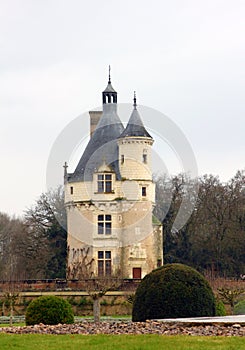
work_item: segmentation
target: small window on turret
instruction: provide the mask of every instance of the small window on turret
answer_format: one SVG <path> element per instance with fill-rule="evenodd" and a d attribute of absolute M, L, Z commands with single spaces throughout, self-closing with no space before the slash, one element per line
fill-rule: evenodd
<path fill-rule="evenodd" d="M 121 155 L 121 164 L 125 163 L 124 162 L 124 155 Z"/>
<path fill-rule="evenodd" d="M 142 187 L 142 196 L 144 196 L 145 198 L 146 194 L 146 187 Z"/>
<path fill-rule="evenodd" d="M 73 195 L 73 186 L 71 186 L 70 189 L 70 194 Z"/>
<path fill-rule="evenodd" d="M 144 148 L 143 153 L 142 159 L 143 163 L 147 163 L 147 149 L 145 149 Z"/>

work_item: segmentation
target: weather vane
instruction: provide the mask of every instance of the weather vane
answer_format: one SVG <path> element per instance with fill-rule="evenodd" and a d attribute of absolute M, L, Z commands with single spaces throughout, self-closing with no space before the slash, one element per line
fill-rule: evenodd
<path fill-rule="evenodd" d="M 136 99 L 136 91 L 134 91 L 134 106 L 135 110 L 137 106 Z"/>
<path fill-rule="evenodd" d="M 109 83 L 111 83 L 111 75 L 110 74 L 111 70 L 111 66 L 109 64 Z"/>

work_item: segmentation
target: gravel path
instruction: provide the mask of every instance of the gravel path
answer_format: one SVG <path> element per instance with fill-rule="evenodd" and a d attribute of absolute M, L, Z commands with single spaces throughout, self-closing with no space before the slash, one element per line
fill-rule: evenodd
<path fill-rule="evenodd" d="M 100 323 L 84 322 L 78 324 L 66 325 L 61 324 L 53 326 L 49 326 L 41 324 L 40 325 L 20 327 L 6 327 L 0 328 L 0 333 L 25 334 L 35 333 L 38 334 L 54 334 L 58 335 L 67 334 L 82 334 L 86 335 L 93 334 L 150 334 L 173 335 L 207 336 L 245 336 L 245 326 L 239 323 L 233 324 L 202 324 L 197 325 L 182 323 L 169 323 L 151 320 L 152 321 L 140 322 L 102 322 Z"/>

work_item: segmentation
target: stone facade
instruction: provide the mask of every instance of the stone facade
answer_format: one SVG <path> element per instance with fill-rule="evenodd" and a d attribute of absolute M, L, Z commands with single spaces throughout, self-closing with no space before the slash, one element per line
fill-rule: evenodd
<path fill-rule="evenodd" d="M 116 107 L 117 94 L 113 88 L 109 79 L 108 86 L 103 93 L 103 112 L 90 112 L 91 126 L 91 138 L 74 173 L 70 174 L 65 171 L 65 200 L 67 211 L 68 225 L 68 278 L 78 278 L 107 275 L 120 275 L 124 278 L 141 278 L 158 266 L 163 263 L 162 246 L 162 226 L 158 223 L 153 223 L 152 214 L 155 197 L 155 187 L 152 179 L 151 148 L 154 141 L 144 127 L 136 107 L 136 97 L 134 101 L 134 109 L 125 130 L 118 116 Z"/>

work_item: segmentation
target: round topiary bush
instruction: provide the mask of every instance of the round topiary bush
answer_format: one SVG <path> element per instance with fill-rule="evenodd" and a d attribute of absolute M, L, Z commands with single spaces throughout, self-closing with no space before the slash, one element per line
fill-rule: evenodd
<path fill-rule="evenodd" d="M 220 300 L 216 300 L 216 311 L 215 316 L 226 316 L 226 311 L 224 303 Z"/>
<path fill-rule="evenodd" d="M 41 296 L 30 303 L 27 309 L 25 317 L 26 319 L 26 325 L 33 325 L 41 323 L 49 325 L 53 325 L 61 323 L 63 324 L 65 323 L 67 324 L 74 323 L 74 317 L 73 312 L 71 306 L 69 302 L 59 297 L 53 296 Z"/>
<path fill-rule="evenodd" d="M 211 288 L 208 283 L 202 275 L 194 269 L 188 266 L 180 264 L 167 264 L 153 271 L 144 277 L 137 289 L 133 306 L 132 317 L 133 321 L 144 321 L 148 319 L 176 318 L 181 317 L 190 317 L 213 316 L 215 315 L 215 299 Z"/>

